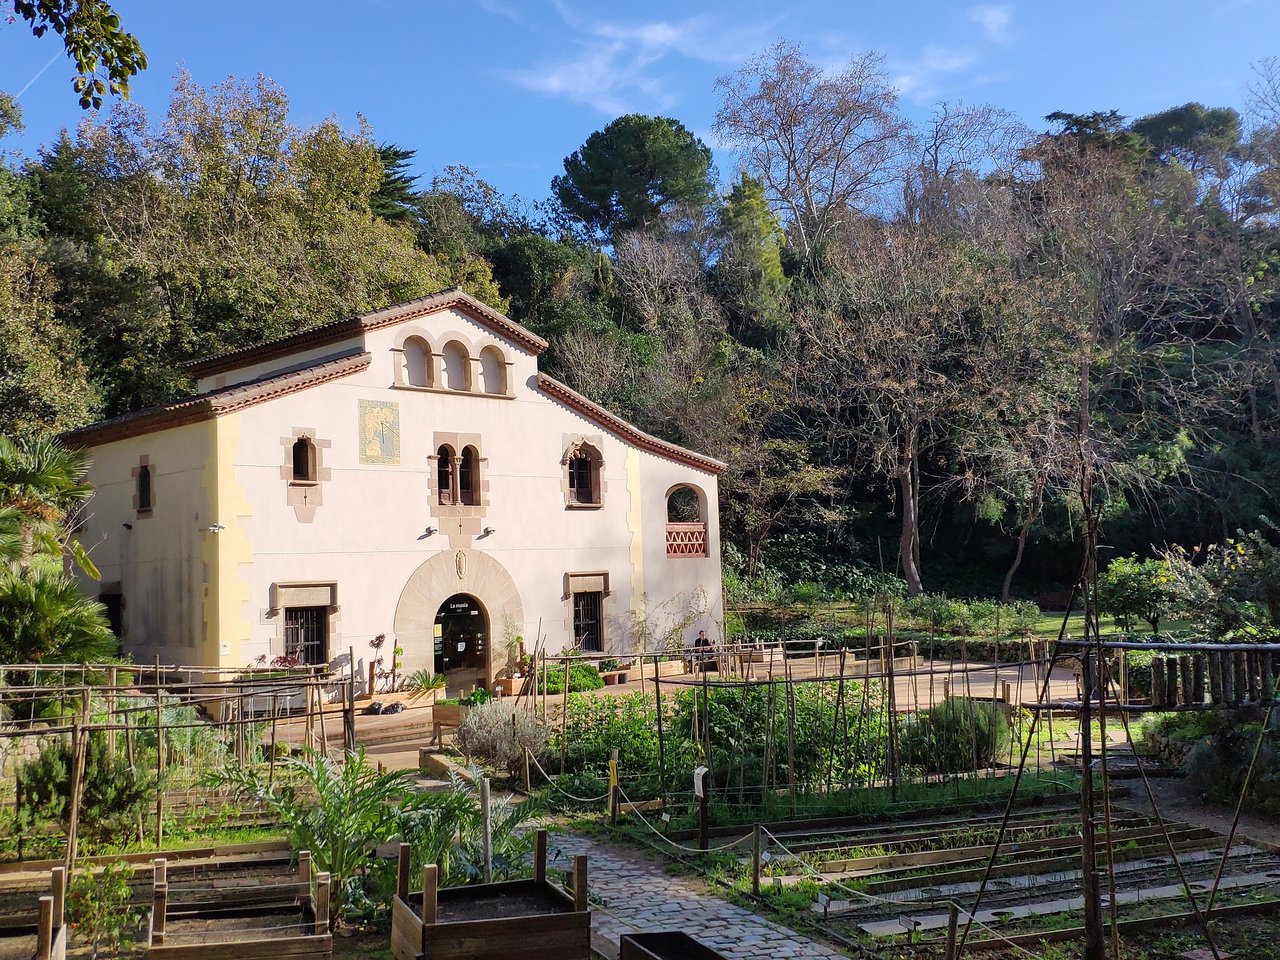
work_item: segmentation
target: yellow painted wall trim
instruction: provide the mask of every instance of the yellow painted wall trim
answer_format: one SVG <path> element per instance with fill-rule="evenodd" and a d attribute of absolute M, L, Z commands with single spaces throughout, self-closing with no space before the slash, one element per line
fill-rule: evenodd
<path fill-rule="evenodd" d="M 237 479 L 234 466 L 240 438 L 240 415 L 233 414 L 208 421 L 210 455 L 206 459 L 203 484 L 206 495 L 205 527 L 218 525 L 224 528 L 216 532 L 206 530 L 203 551 L 205 578 L 204 622 L 204 661 L 224 667 L 243 666 L 241 645 L 250 639 L 251 625 L 246 613 L 251 596 L 249 581 L 242 571 L 253 561 L 253 547 L 244 529 L 246 519 L 252 515 L 252 507 L 246 492 Z"/>

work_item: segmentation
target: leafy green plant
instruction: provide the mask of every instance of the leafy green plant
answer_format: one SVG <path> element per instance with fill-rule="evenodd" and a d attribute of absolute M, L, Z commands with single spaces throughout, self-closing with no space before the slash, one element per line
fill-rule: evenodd
<path fill-rule="evenodd" d="M 475 690 L 464 696 L 437 701 L 440 705 L 447 705 L 478 706 L 493 701 L 495 696 L 489 690 L 477 687 Z"/>
<path fill-rule="evenodd" d="M 255 766 L 232 765 L 212 778 L 214 785 L 229 787 L 242 797 L 262 803 L 284 825 L 294 851 L 310 850 L 316 869 L 331 874 L 334 920 L 342 919 L 348 897 L 360 895 L 360 885 L 374 863 L 377 847 L 398 837 L 410 815 L 430 805 L 430 796 L 413 790 L 414 770 L 380 772 L 368 762 L 363 749 L 340 763 L 314 750 L 284 760 L 286 777 L 277 778 L 275 786 L 269 786 L 263 770 Z M 305 789 L 305 794 L 292 783 L 282 781 L 297 780 Z"/>
<path fill-rule="evenodd" d="M 96 873 L 91 869 L 81 870 L 72 877 L 67 894 L 67 920 L 76 935 L 88 943 L 92 958 L 116 956 L 133 945 L 131 934 L 138 926 L 142 915 L 140 909 L 132 905 L 133 892 L 131 883 L 134 873 L 132 863 L 122 860 L 109 863 Z"/>
<path fill-rule="evenodd" d="M 403 689 L 411 694 L 410 699 L 415 701 L 424 698 L 432 692 L 443 690 L 446 686 L 446 677 L 427 668 L 422 668 L 411 673 L 405 678 Z"/>
<path fill-rule="evenodd" d="M 594 666 L 584 663 L 571 663 L 569 669 L 569 693 L 577 693 L 598 689 L 604 686 L 604 681 L 599 672 Z M 546 692 L 550 695 L 562 694 L 564 690 L 564 668 L 558 665 L 554 665 L 548 668 L 545 685 Z"/>

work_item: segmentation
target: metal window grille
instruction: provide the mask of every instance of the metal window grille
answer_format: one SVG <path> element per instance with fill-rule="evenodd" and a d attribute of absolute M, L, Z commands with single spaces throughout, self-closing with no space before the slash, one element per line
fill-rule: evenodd
<path fill-rule="evenodd" d="M 322 606 L 285 608 L 285 651 L 287 655 L 294 657 L 307 664 L 324 664 L 328 662 L 328 608 Z"/>
<path fill-rule="evenodd" d="M 592 592 L 574 593 L 573 598 L 575 643 L 583 652 L 603 652 L 602 609 L 602 592 Z"/>

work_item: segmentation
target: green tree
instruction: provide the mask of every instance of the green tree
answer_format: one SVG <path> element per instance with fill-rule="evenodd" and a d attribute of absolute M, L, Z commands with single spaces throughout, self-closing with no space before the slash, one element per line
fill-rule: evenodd
<path fill-rule="evenodd" d="M 377 189 L 370 199 L 372 213 L 392 223 L 406 224 L 414 221 L 417 198 L 415 187 L 418 177 L 409 173 L 409 164 L 416 155 L 416 151 L 402 148 L 394 144 L 387 143 L 379 146 L 378 153 L 383 169 L 382 178 Z"/>
<path fill-rule="evenodd" d="M 68 258 L 76 264 L 101 265 L 82 293 L 109 292 L 104 309 L 80 300 L 70 312 L 103 349 L 95 366 L 119 382 L 111 384 L 107 403 L 111 411 L 168 400 L 188 387 L 181 364 L 194 357 L 254 343 L 323 321 L 419 296 L 457 283 L 492 302 L 497 288 L 481 269 L 457 277 L 417 247 L 411 226 L 393 224 L 373 214 L 373 199 L 385 182 L 385 167 L 366 128 L 350 134 L 329 120 L 305 130 L 290 122 L 285 92 L 264 77 L 250 83 L 233 79 L 206 90 L 180 74 L 164 123 L 152 124 L 140 108 L 118 104 L 110 123 L 83 124 L 74 145 L 44 158 L 41 183 L 74 203 L 84 222 L 76 228 L 85 241 Z"/>
<path fill-rule="evenodd" d="M 42 37 L 50 29 L 61 36 L 67 53 L 76 64 L 77 74 L 73 86 L 82 108 L 100 108 L 106 93 L 128 97 L 130 78 L 147 67 L 147 59 L 136 37 L 124 31 L 119 17 L 105 0 L 12 0 L 13 12 L 29 23 L 35 37 Z"/>
<path fill-rule="evenodd" d="M 711 198 L 711 150 L 677 120 L 630 113 L 611 122 L 602 130 L 592 134 L 580 148 L 564 160 L 565 174 L 552 180 L 552 191 L 567 212 L 586 226 L 590 231 L 612 242 L 621 231 L 647 228 L 662 215 L 680 207 L 700 207 Z"/>
<path fill-rule="evenodd" d="M 1136 557 L 1116 557 L 1098 577 L 1098 599 L 1103 612 L 1115 617 L 1125 631 L 1131 630 L 1135 619 L 1141 619 L 1150 625 L 1153 634 L 1157 633 L 1160 621 L 1172 610 L 1175 600 L 1169 563 L 1157 559 L 1140 560 Z"/>
<path fill-rule="evenodd" d="M 1132 131 L 1144 137 L 1157 157 L 1164 162 L 1175 160 L 1193 172 L 1199 172 L 1207 168 L 1221 170 L 1225 157 L 1240 148 L 1241 125 L 1239 113 L 1231 108 L 1206 108 L 1195 101 L 1140 118 L 1131 124 Z"/>
<path fill-rule="evenodd" d="M 729 310 L 731 330 L 740 341 L 751 346 L 763 347 L 773 343 L 785 326 L 784 302 L 789 282 L 783 268 L 782 257 L 785 235 L 781 224 L 768 205 L 763 184 L 744 172 L 724 201 L 720 216 L 721 246 L 715 268 L 715 289 Z"/>
<path fill-rule="evenodd" d="M 37 567 L 24 573 L 10 568 L 0 568 L 0 659 L 7 663 L 94 663 L 106 660 L 118 654 L 118 640 L 111 631 L 101 604 L 83 595 L 74 581 L 61 572 Z"/>
<path fill-rule="evenodd" d="M 97 577 L 97 571 L 70 529 L 76 512 L 92 496 L 93 488 L 84 480 L 91 461 L 86 451 L 69 449 L 48 437 L 19 441 L 0 435 L 0 545 L 0 559 L 7 560 L 21 575 L 42 564 L 53 570 L 61 570 L 64 553 L 71 556 L 88 575 Z"/>

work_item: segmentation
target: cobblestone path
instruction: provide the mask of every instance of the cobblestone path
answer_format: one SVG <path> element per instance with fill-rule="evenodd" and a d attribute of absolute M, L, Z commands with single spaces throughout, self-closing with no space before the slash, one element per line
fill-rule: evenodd
<path fill-rule="evenodd" d="M 568 868 L 572 855 L 587 854 L 593 917 L 593 946 L 608 956 L 617 957 L 619 935 L 635 932 L 683 931 L 734 960 L 800 960 L 804 958 L 845 958 L 844 954 L 708 893 L 701 881 L 667 874 L 658 860 L 634 849 L 576 835 L 560 834 L 549 837 L 549 861 L 556 868 Z"/>

